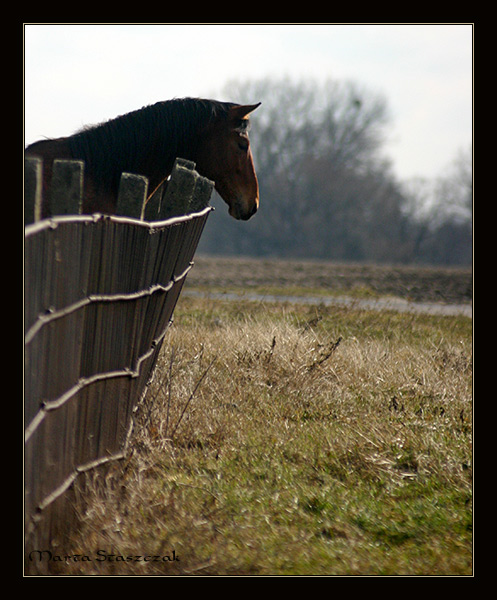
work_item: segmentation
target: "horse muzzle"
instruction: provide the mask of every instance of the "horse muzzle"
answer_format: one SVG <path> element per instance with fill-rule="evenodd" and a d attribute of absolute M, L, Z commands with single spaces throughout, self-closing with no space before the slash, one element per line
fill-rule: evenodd
<path fill-rule="evenodd" d="M 255 201 L 250 207 L 246 207 L 245 204 L 238 202 L 233 203 L 229 208 L 229 215 L 238 220 L 242 220 L 246 221 L 250 219 L 257 212 L 259 204 L 257 197 Z"/>

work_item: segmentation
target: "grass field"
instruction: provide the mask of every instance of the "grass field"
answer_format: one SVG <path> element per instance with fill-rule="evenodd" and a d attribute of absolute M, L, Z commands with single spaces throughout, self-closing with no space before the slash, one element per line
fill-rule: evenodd
<path fill-rule="evenodd" d="M 465 317 L 444 317 L 295 304 L 216 300 L 181 296 L 148 396 L 139 409 L 130 456 L 104 473 L 87 474 L 87 490 L 76 506 L 82 522 L 65 554 L 89 556 L 87 561 L 69 559 L 52 567 L 65 574 L 138 575 L 470 575 L 472 571 L 472 320 Z M 209 261 L 198 261 L 188 286 L 236 287 L 236 277 L 230 274 L 229 285 L 218 278 L 229 274 L 227 268 L 208 274 Z M 438 284 L 442 298 L 467 302 L 468 272 Z M 309 289 L 294 277 L 288 284 L 272 280 L 265 283 L 253 264 L 247 271 L 258 287 Z M 393 293 L 370 281 L 348 286 L 358 292 Z M 238 262 L 241 285 L 248 285 Z"/>

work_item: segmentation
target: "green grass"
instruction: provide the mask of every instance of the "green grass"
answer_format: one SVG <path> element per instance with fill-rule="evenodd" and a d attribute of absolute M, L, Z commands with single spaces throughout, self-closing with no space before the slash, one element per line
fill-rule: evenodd
<path fill-rule="evenodd" d="M 147 562 L 72 562 L 59 566 L 59 572 L 71 574 L 216 575 L 468 575 L 472 573 L 472 324 L 470 319 L 278 304 L 224 302 L 182 297 L 175 312 L 175 322 L 161 354 L 156 379 L 137 415 L 137 426 L 129 458 L 107 471 L 87 475 L 87 490 L 77 506 L 82 521 L 69 552 L 95 556 L 99 548 L 118 555 L 168 555 L 174 550 L 179 561 Z"/>

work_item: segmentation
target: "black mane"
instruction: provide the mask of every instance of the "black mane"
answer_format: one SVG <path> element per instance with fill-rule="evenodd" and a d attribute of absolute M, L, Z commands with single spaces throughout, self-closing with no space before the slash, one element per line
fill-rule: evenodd
<path fill-rule="evenodd" d="M 196 143 L 199 135 L 213 119 L 226 117 L 229 110 L 235 104 L 201 99 L 186 98 L 160 102 L 126 114 L 99 125 L 87 127 L 68 138 L 72 158 L 85 160 L 85 172 L 91 176 L 99 191 L 111 192 L 117 194 L 121 173 L 130 172 L 147 176 L 152 189 L 170 173 L 176 156 L 195 161 Z"/>

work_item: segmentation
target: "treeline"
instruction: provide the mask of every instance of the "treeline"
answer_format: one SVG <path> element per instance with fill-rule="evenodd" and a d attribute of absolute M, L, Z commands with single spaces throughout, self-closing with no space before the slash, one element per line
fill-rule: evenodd
<path fill-rule="evenodd" d="M 271 81 L 267 79 L 240 84 L 232 81 L 222 95 L 240 103 L 263 102 L 252 118 L 253 126 L 250 134 L 260 187 L 261 209 L 250 222 L 239 223 L 229 217 L 221 199 L 213 201 L 219 208 L 210 219 L 198 251 L 215 254 L 308 258 L 344 261 L 363 261 L 379 263 L 470 265 L 472 261 L 472 169 L 471 150 L 457 157 L 449 170 L 435 181 L 398 181 L 383 153 L 384 136 L 388 129 L 388 111 L 385 99 L 351 82 L 330 82 L 321 86 L 313 82 Z"/>

